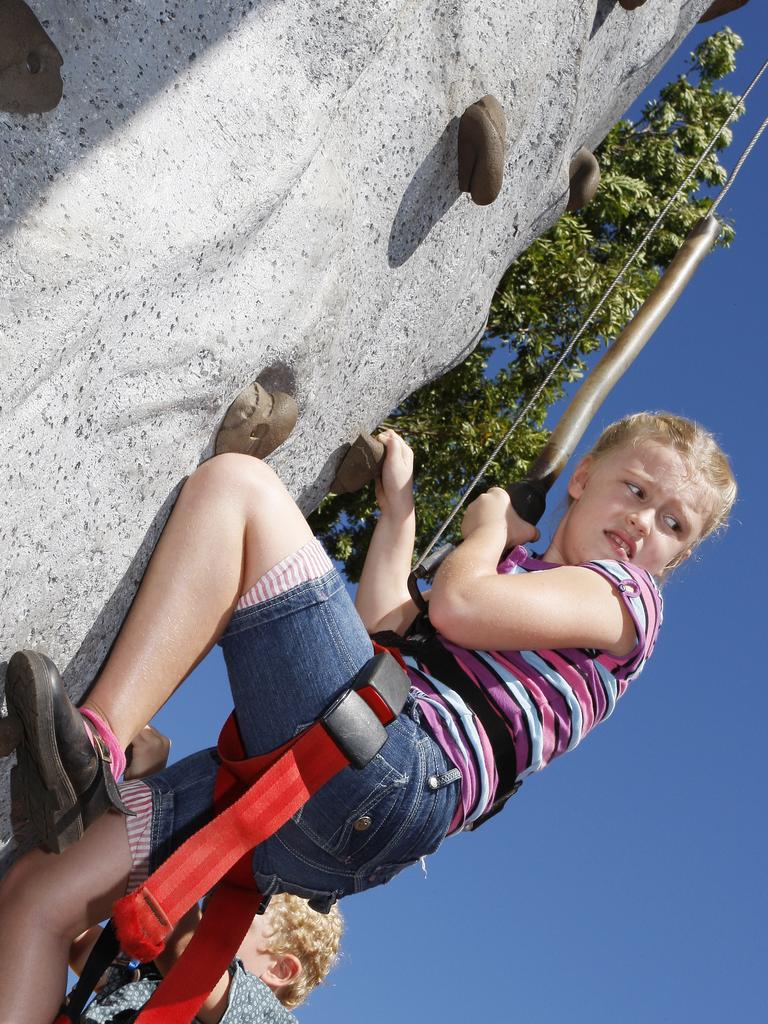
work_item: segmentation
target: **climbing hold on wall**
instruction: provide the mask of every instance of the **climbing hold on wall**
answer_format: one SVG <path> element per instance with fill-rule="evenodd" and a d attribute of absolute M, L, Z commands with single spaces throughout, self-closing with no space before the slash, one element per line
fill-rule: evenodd
<path fill-rule="evenodd" d="M 385 452 L 384 445 L 369 434 L 360 434 L 345 455 L 330 488 L 331 493 L 342 494 L 355 492 L 379 475 Z"/>
<path fill-rule="evenodd" d="M 273 452 L 292 432 L 298 417 L 298 407 L 291 395 L 278 391 L 269 393 L 256 381 L 243 390 L 229 407 L 217 435 L 215 453 L 237 452 L 264 458 Z"/>
<path fill-rule="evenodd" d="M 704 22 L 727 14 L 745 5 L 749 0 L 715 0 L 699 19 L 699 22 Z"/>
<path fill-rule="evenodd" d="M 600 170 L 598 162 L 593 153 L 585 147 L 581 147 L 570 162 L 569 169 L 569 198 L 566 208 L 567 212 L 574 212 L 584 207 L 594 197 L 600 182 Z"/>
<path fill-rule="evenodd" d="M 620 5 L 627 10 L 633 10 L 643 5 L 647 0 L 619 0 Z"/>
<path fill-rule="evenodd" d="M 466 109 L 460 118 L 458 134 L 458 164 L 459 186 L 462 191 L 469 192 L 473 201 L 479 205 L 488 205 L 496 199 L 502 187 L 505 162 L 506 132 L 506 117 L 499 101 L 493 95 L 487 95 Z"/>
<path fill-rule="evenodd" d="M 63 87 L 60 71 L 63 61 L 60 53 L 34 14 L 23 0 L 0 0 L 0 110 L 20 114 L 43 113 L 56 107 L 61 99 Z"/>

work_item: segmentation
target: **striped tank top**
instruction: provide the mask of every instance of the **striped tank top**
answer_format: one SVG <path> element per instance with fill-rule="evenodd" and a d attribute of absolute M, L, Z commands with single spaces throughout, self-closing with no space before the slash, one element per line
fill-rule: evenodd
<path fill-rule="evenodd" d="M 657 586 L 647 571 L 623 562 L 608 560 L 584 563 L 614 584 L 635 623 L 637 642 L 631 652 L 621 658 L 601 650 L 571 649 L 528 651 L 485 651 L 460 648 L 437 634 L 440 644 L 450 653 L 468 681 L 485 692 L 511 734 L 515 752 L 517 779 L 521 780 L 546 766 L 551 760 L 574 748 L 595 725 L 609 717 L 632 679 L 638 675 L 653 649 L 662 617 L 662 600 Z M 480 722 L 455 690 L 431 674 L 428 665 L 409 653 L 404 659 L 424 724 L 450 760 L 462 773 L 461 796 L 451 831 L 456 831 L 475 821 L 493 805 L 498 781 L 491 744 Z M 525 548 L 517 547 L 498 565 L 499 574 L 541 571 L 559 567 L 529 555 Z"/>

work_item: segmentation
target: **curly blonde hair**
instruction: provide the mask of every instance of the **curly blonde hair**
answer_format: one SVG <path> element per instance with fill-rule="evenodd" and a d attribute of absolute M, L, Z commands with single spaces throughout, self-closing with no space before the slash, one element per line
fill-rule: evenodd
<path fill-rule="evenodd" d="M 344 925 L 342 915 L 335 904 L 327 915 L 310 909 L 306 900 L 293 895 L 282 893 L 272 897 L 266 913 L 270 931 L 268 941 L 268 952 L 277 957 L 291 953 L 301 961 L 302 969 L 295 981 L 279 989 L 275 994 L 286 1008 L 292 1009 L 304 1002 L 312 990 L 323 981 L 337 960 L 339 947 Z"/>

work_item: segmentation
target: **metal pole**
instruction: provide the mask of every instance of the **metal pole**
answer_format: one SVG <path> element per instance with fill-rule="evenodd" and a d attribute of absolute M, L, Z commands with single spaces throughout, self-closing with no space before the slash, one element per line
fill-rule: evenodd
<path fill-rule="evenodd" d="M 699 221 L 689 234 L 657 284 L 633 317 L 583 382 L 542 450 L 531 466 L 527 479 L 536 482 L 546 490 L 550 488 L 570 458 L 596 412 L 612 388 L 623 375 L 670 311 L 700 263 L 710 250 L 722 230 L 722 226 L 716 217 L 710 215 Z"/>

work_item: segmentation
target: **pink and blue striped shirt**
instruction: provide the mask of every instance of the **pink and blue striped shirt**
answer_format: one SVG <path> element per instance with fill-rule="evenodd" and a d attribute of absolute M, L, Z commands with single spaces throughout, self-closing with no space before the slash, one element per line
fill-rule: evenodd
<path fill-rule="evenodd" d="M 485 692 L 503 720 L 513 739 L 518 780 L 546 766 L 551 760 L 574 748 L 595 725 L 609 717 L 631 680 L 637 676 L 653 649 L 662 617 L 662 600 L 655 582 L 646 571 L 623 562 L 609 560 L 586 563 L 586 567 L 609 579 L 620 593 L 636 627 L 637 643 L 629 654 L 621 658 L 604 651 L 577 649 L 526 651 L 472 651 L 454 645 L 438 634 L 441 645 L 452 655 L 468 681 Z M 404 659 L 427 728 L 462 775 L 461 797 L 451 832 L 477 820 L 493 804 L 498 780 L 491 744 L 481 724 L 456 691 L 429 673 L 429 667 L 408 654 Z M 514 548 L 497 568 L 502 574 L 549 570 L 558 566 L 530 556 L 524 547 Z"/>

